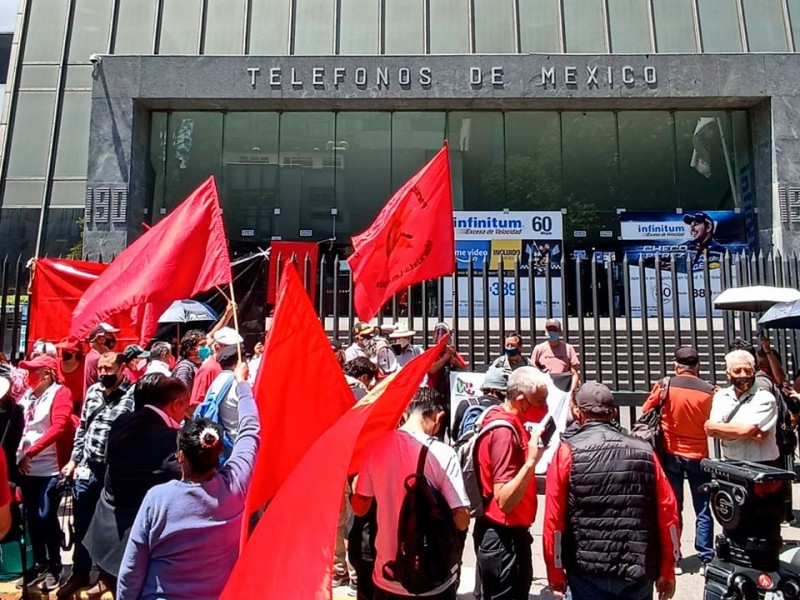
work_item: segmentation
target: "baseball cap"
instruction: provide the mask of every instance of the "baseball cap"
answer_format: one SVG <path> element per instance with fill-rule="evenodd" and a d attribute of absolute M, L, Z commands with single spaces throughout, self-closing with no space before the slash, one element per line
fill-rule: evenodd
<path fill-rule="evenodd" d="M 595 414 L 611 414 L 616 407 L 613 395 L 608 387 L 595 381 L 589 381 L 580 386 L 576 392 L 575 401 L 578 408 L 582 411 Z"/>
<path fill-rule="evenodd" d="M 330 338 L 329 341 L 331 349 L 331 350 L 336 351 L 340 350 L 342 346 L 341 342 L 337 339 L 335 338 Z"/>
<path fill-rule="evenodd" d="M 82 349 L 83 343 L 80 339 L 74 336 L 69 336 L 64 338 L 59 342 L 55 344 L 55 347 L 59 349 L 76 352 Z"/>
<path fill-rule="evenodd" d="M 699 362 L 699 354 L 695 348 L 687 345 L 688 346 L 683 346 L 676 349 L 674 355 L 674 362 L 687 366 L 696 366 Z"/>
<path fill-rule="evenodd" d="M 561 323 L 559 320 L 555 319 L 548 319 L 545 323 L 545 327 L 546 331 L 548 329 L 555 328 L 559 331 L 561 331 L 562 327 Z"/>
<path fill-rule="evenodd" d="M 121 329 L 116 328 L 105 322 L 101 322 L 101 323 L 91 330 L 87 339 L 91 340 L 98 335 L 106 333 L 118 333 Z"/>
<path fill-rule="evenodd" d="M 19 364 L 20 368 L 30 372 L 42 368 L 47 368 L 57 372 L 58 370 L 58 363 L 56 358 L 48 355 L 41 355 L 31 360 L 21 361 Z"/>
<path fill-rule="evenodd" d="M 218 343 L 224 345 L 232 346 L 243 342 L 243 338 L 238 333 L 235 329 L 228 327 L 223 327 L 214 333 L 213 340 Z"/>
<path fill-rule="evenodd" d="M 135 359 L 140 358 L 147 358 L 150 356 L 150 352 L 145 350 L 140 346 L 132 344 L 125 347 L 123 354 L 125 362 L 128 362 Z"/>
<path fill-rule="evenodd" d="M 357 322 L 353 328 L 353 336 L 355 337 L 367 335 L 370 335 L 375 332 L 375 327 L 367 323 L 361 322 Z"/>
<path fill-rule="evenodd" d="M 708 214 L 704 212 L 697 212 L 693 214 L 691 213 L 683 215 L 683 222 L 690 225 L 696 223 L 704 223 L 710 226 L 714 227 L 714 222 Z"/>
<path fill-rule="evenodd" d="M 486 390 L 490 389 L 502 391 L 507 391 L 508 381 L 509 374 L 500 368 L 492 366 L 487 371 L 481 387 L 482 390 Z"/>
<path fill-rule="evenodd" d="M 221 364 L 229 364 L 232 362 L 235 364 L 238 360 L 238 351 L 236 345 L 225 346 L 216 356 L 217 361 Z"/>

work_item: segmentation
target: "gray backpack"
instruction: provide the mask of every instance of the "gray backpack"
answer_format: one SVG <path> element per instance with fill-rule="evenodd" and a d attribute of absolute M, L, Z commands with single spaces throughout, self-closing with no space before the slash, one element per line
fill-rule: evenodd
<path fill-rule="evenodd" d="M 477 454 L 479 441 L 488 432 L 499 427 L 506 427 L 511 429 L 519 443 L 519 435 L 511 422 L 501 419 L 492 420 L 484 426 L 483 423 L 488 412 L 498 407 L 493 406 L 485 409 L 476 422 L 473 428 L 465 433 L 458 441 L 456 451 L 462 471 L 464 484 L 470 504 L 470 515 L 476 519 L 484 515 L 485 505 L 489 498 L 483 495 L 480 482 L 480 471 Z"/>

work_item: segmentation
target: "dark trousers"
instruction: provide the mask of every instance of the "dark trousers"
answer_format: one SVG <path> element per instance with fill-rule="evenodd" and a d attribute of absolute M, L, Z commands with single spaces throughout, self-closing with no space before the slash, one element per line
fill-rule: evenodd
<path fill-rule="evenodd" d="M 475 525 L 474 538 L 478 569 L 481 579 L 483 600 L 527 600 L 533 577 L 532 552 L 532 537 L 526 527 L 508 527 L 499 525 L 480 518 Z"/>
<path fill-rule="evenodd" d="M 408 600 L 413 597 L 417 597 L 418 596 L 404 595 L 400 595 L 385 591 L 375 586 L 373 598 L 375 600 Z M 456 600 L 457 596 L 457 587 L 454 583 L 450 588 L 438 594 L 430 596 L 424 596 L 424 600 Z"/>
<path fill-rule="evenodd" d="M 653 582 L 639 583 L 620 579 L 572 575 L 568 575 L 568 600 L 653 600 Z"/>
<path fill-rule="evenodd" d="M 60 554 L 62 534 L 58 517 L 58 512 L 60 500 L 52 501 L 48 493 L 57 483 L 57 477 L 21 476 L 20 485 L 26 521 L 36 566 L 45 568 L 56 576 L 60 574 L 62 567 Z"/>
<path fill-rule="evenodd" d="M 86 479 L 75 479 L 75 496 L 73 506 L 74 513 L 75 545 L 73 555 L 73 574 L 89 575 L 92 567 L 92 560 L 87 550 L 82 543 L 94 515 L 102 490 L 105 471 L 104 465 L 91 465 L 91 476 Z"/>

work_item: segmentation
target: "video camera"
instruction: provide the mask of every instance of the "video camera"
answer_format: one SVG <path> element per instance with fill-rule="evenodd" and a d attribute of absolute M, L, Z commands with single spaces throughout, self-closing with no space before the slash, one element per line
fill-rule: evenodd
<path fill-rule="evenodd" d="M 711 509 L 723 532 L 716 537 L 715 558 L 706 566 L 705 575 L 704 600 L 800 600 L 800 547 L 783 547 L 780 531 L 785 514 L 785 487 L 796 478 L 793 472 L 752 462 L 728 460 L 704 459 L 701 463 L 702 468 L 711 474 L 712 481 L 702 487 L 709 492 Z"/>

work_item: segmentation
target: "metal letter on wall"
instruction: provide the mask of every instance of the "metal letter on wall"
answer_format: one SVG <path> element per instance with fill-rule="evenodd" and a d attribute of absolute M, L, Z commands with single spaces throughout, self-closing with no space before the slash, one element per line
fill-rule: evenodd
<path fill-rule="evenodd" d="M 127 219 L 127 187 L 87 187 L 85 213 L 86 226 L 125 224 Z"/>

